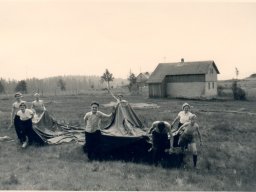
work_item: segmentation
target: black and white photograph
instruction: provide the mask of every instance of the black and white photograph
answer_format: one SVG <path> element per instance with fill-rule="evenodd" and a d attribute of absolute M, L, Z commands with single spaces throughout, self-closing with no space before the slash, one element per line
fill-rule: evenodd
<path fill-rule="evenodd" d="M 256 0 L 190 0 L 31 0 L 0 0 L 0 191 L 256 191 L 256 185 L 256 90 Z"/>

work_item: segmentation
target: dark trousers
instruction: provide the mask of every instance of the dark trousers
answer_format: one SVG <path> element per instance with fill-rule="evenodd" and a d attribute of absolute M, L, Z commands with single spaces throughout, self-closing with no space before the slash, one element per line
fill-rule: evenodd
<path fill-rule="evenodd" d="M 160 161 L 166 156 L 165 151 L 166 148 L 167 150 L 170 146 L 169 145 L 168 134 L 166 133 L 159 133 L 155 131 L 154 130 L 152 134 L 153 146 L 152 150 L 153 154 L 152 159 L 154 164 L 156 164 Z"/>
<path fill-rule="evenodd" d="M 28 137 L 28 141 L 31 143 L 33 139 L 31 134 L 32 132 L 32 120 L 30 119 L 23 121 L 19 119 L 19 116 L 17 120 L 16 118 L 16 123 L 17 125 L 15 127 L 17 135 L 21 143 L 25 142 L 26 141 L 26 137 Z"/>
<path fill-rule="evenodd" d="M 14 120 L 14 125 L 17 136 L 21 143 L 23 142 L 22 136 L 22 132 L 19 127 L 20 125 L 20 121 L 21 121 L 19 117 L 20 116 L 15 115 Z"/>
<path fill-rule="evenodd" d="M 100 159 L 101 157 L 101 132 L 102 131 L 98 130 L 92 133 L 86 132 L 85 133 L 85 137 L 86 145 L 87 155 L 90 160 L 95 159 Z"/>

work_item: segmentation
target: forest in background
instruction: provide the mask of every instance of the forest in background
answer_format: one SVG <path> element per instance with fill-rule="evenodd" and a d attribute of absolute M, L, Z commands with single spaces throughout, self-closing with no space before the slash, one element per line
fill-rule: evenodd
<path fill-rule="evenodd" d="M 47 94 L 57 94 L 63 92 L 75 94 L 83 93 L 83 91 L 90 90 L 101 90 L 107 87 L 106 83 L 98 76 L 55 76 L 57 77 L 52 77 L 40 79 L 36 78 L 29 78 L 19 81 L 12 79 L 7 80 L 2 78 L 0 80 L 0 94 L 12 94 L 17 91 L 20 91 L 24 93 L 32 93 L 37 92 L 42 95 Z M 128 84 L 128 80 L 119 78 L 114 78 L 110 85 L 113 89 L 114 88 L 125 86 Z"/>

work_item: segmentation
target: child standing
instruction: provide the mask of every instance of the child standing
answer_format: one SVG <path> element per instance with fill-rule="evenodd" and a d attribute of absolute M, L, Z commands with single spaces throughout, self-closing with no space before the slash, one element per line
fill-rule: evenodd
<path fill-rule="evenodd" d="M 104 118 L 110 118 L 113 114 L 114 113 L 108 114 L 106 114 L 100 111 L 98 111 L 99 105 L 99 103 L 97 102 L 92 102 L 91 105 L 91 111 L 86 113 L 84 117 L 85 125 L 86 125 L 85 132 L 85 137 L 87 154 L 89 159 L 94 159 L 100 156 L 100 142 L 101 130 L 100 132 L 101 126 L 101 120 Z"/>
<path fill-rule="evenodd" d="M 15 130 L 18 138 L 20 141 L 21 137 L 18 130 L 19 128 L 18 129 L 20 119 L 17 115 L 17 113 L 20 109 L 20 104 L 26 102 L 22 100 L 21 101 L 22 95 L 22 93 L 18 92 L 14 95 L 16 101 L 12 104 L 11 119 L 10 125 L 8 129 L 9 129 L 14 125 Z"/>
<path fill-rule="evenodd" d="M 196 115 L 194 114 L 190 116 L 189 120 L 190 120 L 189 122 L 185 123 L 179 128 L 180 136 L 178 143 L 178 145 L 182 147 L 182 151 L 189 145 L 191 146 L 193 157 L 193 162 L 195 169 L 197 165 L 197 155 L 196 138 L 196 133 L 198 136 L 200 141 L 200 145 L 202 144 L 201 135 L 200 133 L 198 124 L 194 121 L 196 121 Z"/>
<path fill-rule="evenodd" d="M 20 105 L 20 109 L 17 113 L 17 115 L 20 119 L 19 123 L 18 130 L 20 137 L 20 141 L 22 144 L 22 148 L 26 148 L 29 143 L 33 140 L 32 135 L 32 119 L 34 115 L 33 111 L 27 108 L 26 104 L 23 101 Z"/>

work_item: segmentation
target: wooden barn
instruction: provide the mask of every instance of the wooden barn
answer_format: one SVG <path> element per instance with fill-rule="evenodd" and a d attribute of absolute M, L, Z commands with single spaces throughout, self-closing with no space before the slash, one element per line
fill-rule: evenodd
<path fill-rule="evenodd" d="M 149 89 L 149 98 L 160 97 L 185 98 L 211 98 L 217 96 L 217 74 L 219 74 L 219 71 L 214 61 L 205 61 L 185 62 L 182 58 L 181 62 L 175 63 L 160 63 L 156 68 L 147 81 Z"/>

